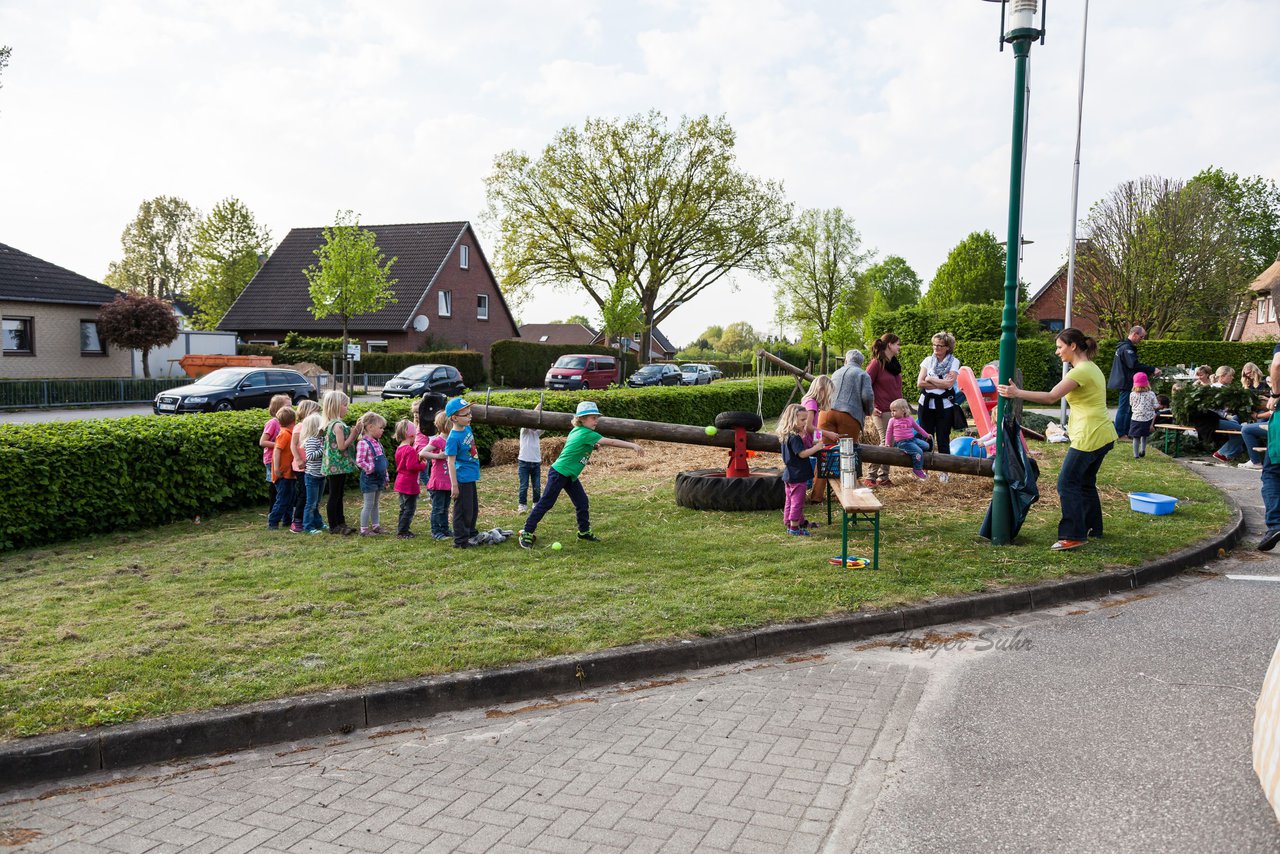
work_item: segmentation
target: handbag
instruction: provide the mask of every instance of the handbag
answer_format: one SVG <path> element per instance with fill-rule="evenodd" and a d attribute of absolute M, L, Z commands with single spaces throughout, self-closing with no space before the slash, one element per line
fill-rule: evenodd
<path fill-rule="evenodd" d="M 953 405 L 951 409 L 954 429 L 961 430 L 967 429 L 969 425 L 966 417 L 962 409 L 959 405 Z"/>
<path fill-rule="evenodd" d="M 357 470 L 354 457 L 355 442 L 351 443 L 345 451 L 337 448 L 335 438 L 333 434 L 334 426 L 339 422 L 335 421 L 330 423 L 326 429 L 322 455 L 321 474 L 325 477 L 352 473 Z"/>

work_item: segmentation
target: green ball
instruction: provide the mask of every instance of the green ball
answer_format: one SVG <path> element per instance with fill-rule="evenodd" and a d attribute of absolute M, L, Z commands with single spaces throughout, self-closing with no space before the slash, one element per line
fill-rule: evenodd
<path fill-rule="evenodd" d="M 714 426 L 708 426 L 704 429 L 707 436 L 713 436 L 717 434 L 717 428 Z"/>
<path fill-rule="evenodd" d="M 551 550 L 559 550 L 563 547 L 559 541 L 551 543 Z"/>

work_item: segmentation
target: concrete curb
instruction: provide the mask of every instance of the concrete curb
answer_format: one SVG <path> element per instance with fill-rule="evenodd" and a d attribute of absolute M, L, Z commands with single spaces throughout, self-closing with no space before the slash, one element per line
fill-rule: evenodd
<path fill-rule="evenodd" d="M 1244 535 L 1244 517 L 1239 505 L 1225 493 L 1234 518 L 1212 538 L 1139 567 L 1024 587 L 934 601 L 918 606 L 781 625 L 719 637 L 630 646 L 503 667 L 281 699 L 83 731 L 40 736 L 0 745 L 0 790 L 94 772 L 221 753 L 378 726 L 453 711 L 575 691 L 678 671 L 707 667 L 940 624 L 1050 607 L 1067 601 L 1104 596 L 1159 581 L 1217 558 L 1221 549 L 1230 549 Z"/>

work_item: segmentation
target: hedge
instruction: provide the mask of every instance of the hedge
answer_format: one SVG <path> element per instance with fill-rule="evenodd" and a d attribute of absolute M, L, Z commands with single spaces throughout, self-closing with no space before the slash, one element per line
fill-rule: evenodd
<path fill-rule="evenodd" d="M 579 353 L 605 355 L 617 357 L 618 349 L 597 345 L 566 345 L 546 344 L 516 339 L 505 339 L 494 342 L 491 348 L 491 360 L 492 374 L 495 384 L 513 388 L 541 388 L 544 384 L 546 373 L 560 356 Z M 638 368 L 635 353 L 627 353 L 625 372 L 629 374 Z"/>
<path fill-rule="evenodd" d="M 0 438 L 0 549 L 22 548 L 98 533 L 153 526 L 265 501 L 267 495 L 261 451 L 257 443 L 267 417 L 265 409 L 239 412 L 8 425 Z M 552 411 L 572 411 L 579 400 L 594 399 L 608 416 L 700 425 L 711 424 L 718 411 L 757 409 L 757 385 L 752 382 L 722 382 L 707 386 L 576 392 L 547 392 L 543 408 Z M 770 379 L 764 383 L 764 413 L 775 417 L 794 389 L 792 380 Z M 396 400 L 349 407 L 348 423 L 367 410 L 379 411 L 392 424 L 409 414 L 410 400 Z M 516 437 L 519 429 L 476 424 L 477 440 L 485 460 L 495 439 Z M 491 404 L 530 408 L 541 398 L 537 391 L 495 393 L 488 398 Z M 383 435 L 384 446 L 393 457 L 392 429 Z M 482 394 L 469 397 L 474 403 L 486 400 Z"/>
<path fill-rule="evenodd" d="M 1023 371 L 1023 387 L 1033 390 L 1049 390 L 1060 377 L 1060 361 L 1054 354 L 1056 347 L 1053 341 L 1038 336 L 1018 342 L 1016 365 Z M 982 367 L 999 357 L 999 340 L 984 341 L 965 341 L 957 343 L 955 353 L 963 365 L 969 366 L 977 376 L 981 376 Z M 904 397 L 913 401 L 918 398 L 919 392 L 915 384 L 921 362 L 933 352 L 928 344 L 903 345 L 898 358 L 903 365 Z"/>
<path fill-rule="evenodd" d="M 949 331 L 960 341 L 974 341 L 995 340 L 1000 338 L 1003 306 L 999 303 L 971 304 L 937 310 L 914 305 L 892 310 L 877 309 L 868 313 L 864 320 L 865 338 L 870 341 L 887 332 L 894 332 L 904 344 L 929 344 L 932 336 L 939 331 Z M 1022 341 L 1041 336 L 1043 332 L 1037 320 L 1020 314 L 1018 318 L 1018 337 Z"/>
<path fill-rule="evenodd" d="M 1138 345 L 1140 362 L 1157 367 L 1168 367 L 1183 364 L 1190 370 L 1201 364 L 1208 364 L 1214 369 L 1221 365 L 1229 365 L 1235 368 L 1238 382 L 1241 367 L 1248 361 L 1258 365 L 1266 375 L 1277 342 L 1273 340 L 1242 342 L 1174 340 L 1148 340 Z M 1108 373 L 1119 340 L 1107 339 L 1099 342 L 1098 364 Z"/>
<path fill-rule="evenodd" d="M 439 350 L 427 352 L 363 353 L 355 368 L 357 373 L 394 374 L 412 365 L 435 363 L 452 365 L 459 368 L 468 387 L 481 387 L 486 380 L 482 354 L 468 350 Z M 296 349 L 263 345 L 240 345 L 236 351 L 242 355 L 259 355 L 272 357 L 273 364 L 289 365 L 307 362 L 316 364 L 327 371 L 332 369 L 333 361 L 338 354 L 333 351 Z"/>

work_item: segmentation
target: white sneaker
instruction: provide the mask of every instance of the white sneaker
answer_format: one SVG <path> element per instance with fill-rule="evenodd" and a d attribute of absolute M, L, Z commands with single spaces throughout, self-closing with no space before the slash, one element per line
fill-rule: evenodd
<path fill-rule="evenodd" d="M 1259 463 L 1254 463 L 1251 461 L 1247 461 L 1238 465 L 1237 468 L 1251 470 L 1261 470 L 1264 466 Z"/>
<path fill-rule="evenodd" d="M 528 506 L 524 504 L 519 504 L 516 512 L 523 513 L 528 512 Z"/>
<path fill-rule="evenodd" d="M 949 474 L 945 472 L 938 473 L 938 479 L 940 483 L 947 483 L 949 480 Z"/>

